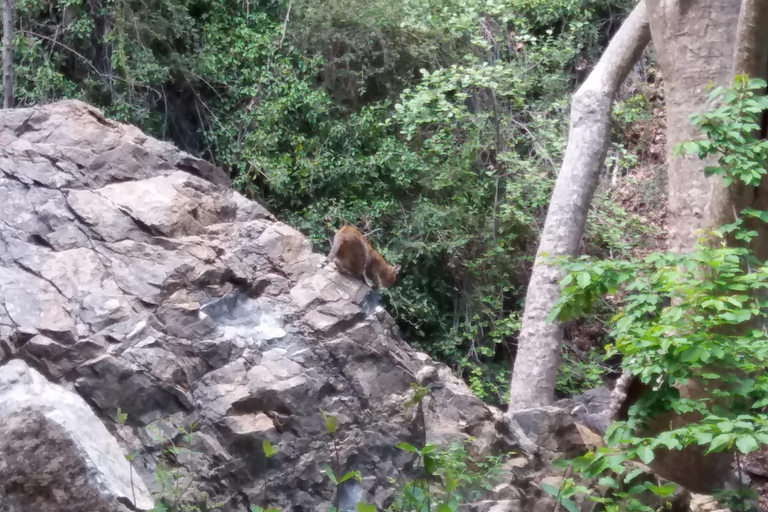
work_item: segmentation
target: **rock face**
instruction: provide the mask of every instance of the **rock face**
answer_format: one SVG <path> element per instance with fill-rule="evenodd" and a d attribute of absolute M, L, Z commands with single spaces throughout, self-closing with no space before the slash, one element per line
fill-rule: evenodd
<path fill-rule="evenodd" d="M 126 503 L 141 511 L 151 509 L 154 504 L 145 485 L 140 479 L 132 477 L 132 471 L 118 443 L 79 395 L 58 385 L 52 384 L 21 360 L 13 360 L 0 368 L 0 444 L 0 480 L 4 486 L 3 507 L 7 510 L 35 510 L 41 512 L 67 509 L 73 502 L 79 503 L 83 510 L 106 511 L 120 508 L 127 511 L 121 504 Z"/>
<path fill-rule="evenodd" d="M 149 503 L 144 484 L 153 495 L 200 506 L 202 510 L 243 511 L 265 500 L 293 511 L 326 510 L 335 490 L 320 469 L 334 458 L 319 409 L 338 416 L 341 470 L 361 470 L 362 485 L 344 491 L 382 507 L 392 498 L 388 479 L 414 462 L 411 454 L 394 449 L 396 442 L 423 443 L 424 431 L 414 408 L 403 408 L 412 382 L 433 383 L 433 393 L 425 402 L 426 436 L 432 443 L 475 438 L 478 451 L 509 447 L 500 414 L 474 397 L 448 370 L 406 346 L 370 288 L 327 267 L 324 256 L 313 253 L 307 239 L 261 207 L 229 189 L 227 177 L 215 168 L 129 126 L 114 123 L 83 103 L 68 101 L 41 108 L 0 111 L 0 366 L 0 431 L 11 434 L 0 440 L 0 510 L 26 511 L 147 509 Z M 33 503 L 19 485 L 59 485 L 42 475 L 56 466 L 71 473 L 77 484 L 66 507 L 57 493 L 38 493 Z M 172 488 L 154 478 L 158 466 L 182 483 Z M 265 438 L 281 450 L 267 461 L 261 449 Z M 125 490 L 125 470 L 138 480 L 136 496 Z M 116 449 L 133 454 L 133 471 Z M 57 413 L 64 404 L 78 403 L 71 413 Z M 115 421 L 119 410 L 128 416 L 124 424 Z M 21 442 L 23 432 L 35 432 L 35 438 Z M 23 475 L 14 485 L 5 475 Z"/>

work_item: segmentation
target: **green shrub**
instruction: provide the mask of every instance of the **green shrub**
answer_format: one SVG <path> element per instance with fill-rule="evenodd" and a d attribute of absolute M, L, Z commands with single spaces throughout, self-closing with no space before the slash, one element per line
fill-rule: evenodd
<path fill-rule="evenodd" d="M 623 356 L 623 368 L 652 389 L 630 407 L 628 420 L 614 423 L 606 434 L 607 446 L 569 462 L 583 476 L 597 479 L 607 491 L 590 497 L 610 510 L 654 511 L 637 500 L 637 494 L 649 491 L 664 499 L 673 492 L 675 485 L 658 486 L 635 480 L 642 472 L 632 468 L 631 461 L 652 462 L 655 449 L 681 450 L 690 446 L 702 447 L 706 453 L 732 451 L 747 455 L 768 443 L 768 363 L 768 334 L 763 327 L 768 319 L 768 304 L 764 292 L 768 287 L 768 265 L 746 247 L 757 235 L 749 221 L 768 222 L 768 212 L 749 208 L 738 213 L 734 210 L 735 221 L 703 236 L 693 252 L 684 254 L 656 253 L 640 259 L 595 261 L 586 257 L 564 263 L 568 273 L 561 282 L 562 297 L 552 314 L 562 319 L 590 312 L 596 299 L 607 294 L 623 294 L 623 307 L 612 321 L 614 344 L 608 352 Z M 756 186 L 766 174 L 768 142 L 755 136 L 759 131 L 759 117 L 768 107 L 768 98 L 756 95 L 765 90 L 766 82 L 739 76 L 731 89 L 716 89 L 712 96 L 722 101 L 719 107 L 692 118 L 707 139 L 684 144 L 675 151 L 717 158 L 718 165 L 705 168 L 707 174 L 720 176 L 726 185 Z M 664 412 L 678 416 L 693 413 L 691 423 L 649 437 L 637 434 L 648 421 Z M 565 506 L 576 493 L 592 493 L 570 480 L 556 493 Z M 692 380 L 697 381 L 708 394 L 701 398 L 683 398 L 679 388 Z M 739 509 L 746 510 L 747 488 L 727 496 L 741 501 Z"/>

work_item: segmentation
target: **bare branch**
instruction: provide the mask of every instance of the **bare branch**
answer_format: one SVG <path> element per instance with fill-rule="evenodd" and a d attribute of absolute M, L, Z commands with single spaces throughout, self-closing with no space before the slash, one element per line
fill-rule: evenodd
<path fill-rule="evenodd" d="M 287 11 L 282 30 L 281 36 L 278 43 L 278 49 L 281 49 L 286 34 L 288 22 L 289 22 L 290 14 L 292 6 L 292 1 L 289 3 Z"/>

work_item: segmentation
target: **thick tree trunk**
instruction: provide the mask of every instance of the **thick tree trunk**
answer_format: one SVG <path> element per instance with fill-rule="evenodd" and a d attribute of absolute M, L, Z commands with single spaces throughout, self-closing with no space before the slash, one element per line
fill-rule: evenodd
<path fill-rule="evenodd" d="M 697 240 L 696 230 L 708 227 L 715 227 L 725 220 L 732 221 L 732 213 L 720 177 L 707 178 L 704 174 L 705 165 L 713 165 L 713 161 L 704 161 L 695 156 L 672 156 L 672 150 L 676 144 L 702 138 L 690 121 L 690 115 L 708 110 L 708 89 L 709 85 L 726 86 L 731 84 L 734 51 L 741 0 L 647 0 L 653 41 L 663 77 L 667 122 L 668 178 L 668 249 L 674 252 L 684 252 L 692 249 Z"/>
<path fill-rule="evenodd" d="M 713 85 L 728 86 L 732 81 L 741 0 L 647 0 L 653 43 L 664 81 L 667 127 L 668 171 L 668 249 L 674 252 L 688 252 L 697 243 L 697 230 L 716 227 L 733 219 L 734 195 L 724 188 L 719 177 L 706 178 L 704 171 L 705 166 L 714 164 L 716 159 L 702 160 L 695 156 L 672 156 L 675 144 L 702 138 L 697 128 L 690 122 L 690 116 L 709 109 L 708 88 Z M 657 450 L 651 467 L 662 477 L 672 480 L 695 492 L 706 492 L 722 487 L 730 474 L 731 454 L 722 453 L 705 456 L 697 446 L 680 451 Z M 680 416 L 668 411 L 649 421 L 647 435 L 678 427 L 697 419 L 694 415 Z M 694 399 L 706 398 L 707 392 L 694 379 L 679 389 L 682 397 Z"/>
<path fill-rule="evenodd" d="M 768 78 L 768 0 L 743 0 L 737 26 L 737 37 L 733 61 L 733 76 L 745 74 L 751 78 Z M 768 210 L 768 180 L 763 180 L 758 187 L 746 187 L 742 185 L 735 184 L 730 187 L 730 197 L 734 204 L 734 210 L 739 211 L 746 207 L 751 207 L 763 210 Z M 757 232 L 758 236 L 751 242 L 750 247 L 760 260 L 768 260 L 768 225 L 756 219 L 746 219 L 746 225 Z M 767 120 L 765 114 L 761 123 L 765 135 Z"/>
<path fill-rule="evenodd" d="M 753 78 L 768 78 L 768 4 L 768 0 L 743 0 L 739 13 L 735 39 L 732 75 L 745 74 Z M 736 184 L 732 185 L 729 196 L 721 196 L 723 203 L 719 208 L 728 221 L 728 212 L 732 215 L 733 207 L 738 211 L 748 206 L 768 211 L 768 180 L 764 180 L 757 189 Z M 611 406 L 615 417 L 627 407 L 627 391 L 632 383 L 632 375 L 624 373 L 616 384 Z M 751 246 L 759 259 L 768 259 L 768 227 L 762 222 L 745 219 L 749 226 L 760 233 Z M 699 227 L 704 227 L 703 222 L 701 226 L 693 225 L 690 229 L 691 233 Z M 677 199 L 677 202 L 686 201 L 684 197 Z M 680 127 L 674 126 L 672 130 L 677 132 Z M 732 24 L 733 18 L 732 12 L 729 18 Z M 677 172 L 672 167 L 669 172 Z M 674 192 L 680 191 L 676 186 Z M 711 212 L 708 217 L 712 217 Z"/>
<path fill-rule="evenodd" d="M 13 108 L 14 103 L 13 90 L 12 43 L 13 45 L 13 0 L 2 0 L 3 4 L 3 55 L 2 59 L 3 75 L 3 109 Z"/>
<path fill-rule="evenodd" d="M 641 1 L 633 11 L 613 38 L 601 59 L 580 89 L 574 95 L 572 101 L 569 137 L 562 167 L 557 179 L 528 288 L 522 325 L 512 377 L 509 410 L 514 411 L 548 404 L 553 401 L 557 368 L 560 357 L 562 330 L 559 324 L 545 321 L 559 295 L 559 270 L 546 261 L 546 256 L 575 255 L 584 231 L 587 215 L 605 158 L 610 132 L 610 116 L 614 95 L 650 40 L 645 4 Z"/>
<path fill-rule="evenodd" d="M 743 0 L 738 20 L 736 48 L 735 47 L 733 75 L 745 74 L 753 78 L 766 78 L 768 74 L 768 0 Z"/>

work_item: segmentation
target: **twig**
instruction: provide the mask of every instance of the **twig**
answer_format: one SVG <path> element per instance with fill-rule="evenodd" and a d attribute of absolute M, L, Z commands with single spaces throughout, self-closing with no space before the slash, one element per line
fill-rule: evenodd
<path fill-rule="evenodd" d="M 333 443 L 336 461 L 336 477 L 337 481 L 340 477 L 341 473 L 340 459 L 339 455 L 339 451 L 336 438 L 335 432 L 332 436 Z M 339 493 L 340 486 L 337 482 L 336 488 L 334 500 L 334 505 L 337 512 L 339 509 L 340 496 Z"/>
<path fill-rule="evenodd" d="M 130 482 L 133 500 L 133 505 L 137 507 L 137 503 L 136 499 L 134 482 L 133 475 L 133 468 L 132 461 L 129 460 L 129 466 Z"/>
<path fill-rule="evenodd" d="M 740 496 L 742 511 L 746 511 L 745 494 L 745 488 L 746 486 L 744 482 L 742 464 L 741 458 L 737 449 L 735 455 L 738 473 L 738 477 L 740 488 Z"/>
<path fill-rule="evenodd" d="M 514 116 L 510 116 L 510 120 L 516 125 L 522 128 L 529 136 L 534 144 L 545 159 L 549 162 L 556 174 L 560 171 L 555 164 L 548 152 L 538 141 L 537 139 L 530 130 L 525 124 L 517 120 Z"/>
<path fill-rule="evenodd" d="M 277 48 L 280 49 L 282 46 L 286 33 L 287 29 L 287 25 L 289 21 L 291 9 L 292 7 L 292 0 L 289 3 L 287 11 L 282 30 L 282 33 L 280 39 L 279 39 Z"/>
<path fill-rule="evenodd" d="M 561 503 L 562 493 L 563 486 L 571 468 L 570 464 L 565 470 L 563 474 L 563 480 L 558 491 L 558 495 L 556 496 L 556 500 L 555 507 L 552 512 L 558 512 L 560 508 Z"/>
<path fill-rule="evenodd" d="M 70 47 L 50 37 L 34 32 L 27 30 L 21 30 L 20 32 L 34 36 L 51 42 L 67 50 L 77 56 L 81 58 L 87 65 L 91 67 L 96 74 L 105 79 L 108 76 L 98 70 L 95 66 L 89 59 Z M 113 77 L 119 80 L 126 82 L 125 80 L 118 77 Z"/>

